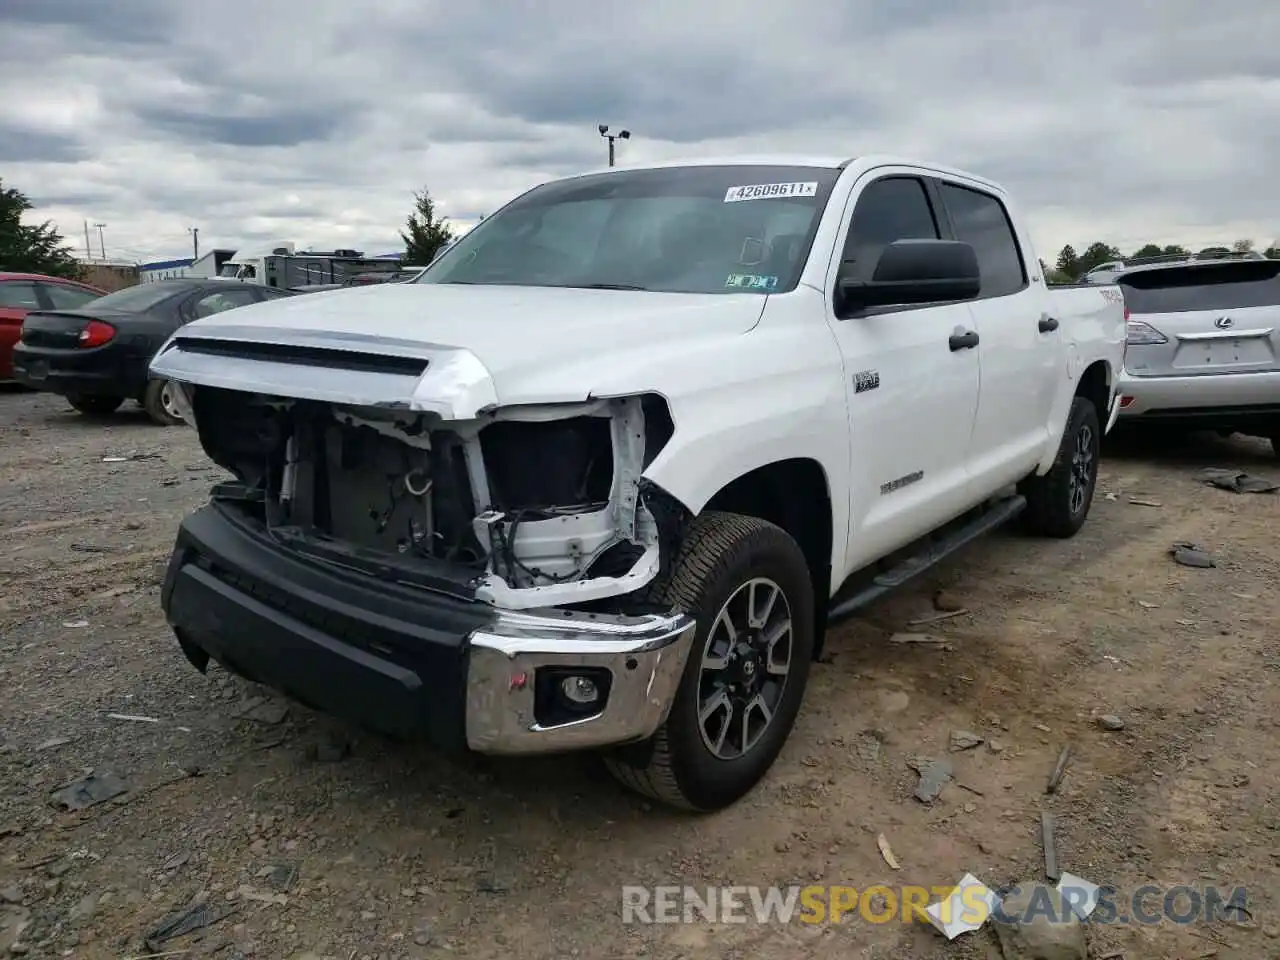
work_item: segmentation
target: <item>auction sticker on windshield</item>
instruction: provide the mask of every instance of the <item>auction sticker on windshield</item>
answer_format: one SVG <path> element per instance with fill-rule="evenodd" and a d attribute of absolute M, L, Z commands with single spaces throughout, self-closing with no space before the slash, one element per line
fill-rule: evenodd
<path fill-rule="evenodd" d="M 724 201 L 725 203 L 760 199 L 816 196 L 818 186 L 818 182 L 792 182 L 733 186 L 727 190 Z"/>

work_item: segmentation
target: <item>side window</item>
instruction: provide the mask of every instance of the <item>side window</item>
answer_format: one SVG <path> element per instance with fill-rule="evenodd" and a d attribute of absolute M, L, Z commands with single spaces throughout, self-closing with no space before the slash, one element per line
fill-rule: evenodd
<path fill-rule="evenodd" d="M 0 283 L 0 308 L 13 308 L 23 310 L 40 310 L 41 306 L 34 283 L 27 281 L 6 281 Z"/>
<path fill-rule="evenodd" d="M 871 280 L 880 254 L 888 244 L 901 239 L 940 239 L 937 223 L 923 183 L 918 179 L 910 177 L 888 177 L 873 182 L 864 189 L 857 200 L 843 254 L 844 274 L 865 280 Z"/>
<path fill-rule="evenodd" d="M 99 294 L 69 285 L 46 283 L 42 285 L 44 293 L 48 296 L 55 310 L 73 310 L 81 307 L 100 296 Z"/>
<path fill-rule="evenodd" d="M 257 298 L 252 290 L 244 289 L 229 291 L 219 291 L 207 294 L 197 299 L 191 309 L 196 318 L 211 316 L 218 313 L 256 302 Z"/>
<path fill-rule="evenodd" d="M 1027 283 L 1027 276 L 1016 238 L 1006 210 L 997 198 L 979 191 L 943 182 L 940 190 L 957 239 L 973 246 L 976 252 L 981 278 L 981 298 L 1006 296 L 1023 289 Z"/>

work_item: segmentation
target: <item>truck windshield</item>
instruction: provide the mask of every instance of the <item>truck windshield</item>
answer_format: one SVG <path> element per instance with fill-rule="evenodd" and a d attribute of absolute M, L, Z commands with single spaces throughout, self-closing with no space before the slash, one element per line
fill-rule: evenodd
<path fill-rule="evenodd" d="M 728 165 L 678 167 L 604 173 L 553 182 L 533 189 L 481 223 L 451 246 L 415 282 L 602 288 L 694 293 L 781 293 L 796 287 L 818 223 L 839 169 L 815 167 Z"/>
<path fill-rule="evenodd" d="M 1126 305 L 1132 313 L 1148 314 L 1237 309 L 1264 306 L 1280 306 L 1280 260 L 1263 259 L 1206 265 L 1187 264 L 1175 267 L 1136 271 L 1119 279 Z"/>

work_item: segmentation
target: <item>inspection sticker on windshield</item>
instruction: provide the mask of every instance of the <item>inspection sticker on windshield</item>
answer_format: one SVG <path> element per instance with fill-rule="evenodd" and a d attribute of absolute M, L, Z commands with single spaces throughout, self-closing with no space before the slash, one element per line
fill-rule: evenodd
<path fill-rule="evenodd" d="M 777 287 L 779 280 L 778 276 L 760 275 L 732 274 L 727 277 L 725 286 L 730 287 L 753 290 L 771 291 Z"/>
<path fill-rule="evenodd" d="M 725 203 L 736 202 L 760 199 L 816 196 L 818 182 L 794 182 L 790 183 L 779 183 L 735 186 L 728 189 L 724 199 Z"/>

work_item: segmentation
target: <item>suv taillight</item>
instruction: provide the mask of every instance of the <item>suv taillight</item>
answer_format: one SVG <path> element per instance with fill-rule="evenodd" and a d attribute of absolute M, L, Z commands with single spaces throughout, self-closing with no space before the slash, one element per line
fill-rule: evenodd
<path fill-rule="evenodd" d="M 113 325 L 97 320 L 90 320 L 80 333 L 78 339 L 78 346 L 86 348 L 98 347 L 107 343 L 113 339 L 116 333 L 116 329 Z"/>

